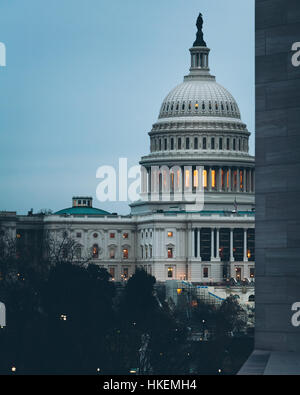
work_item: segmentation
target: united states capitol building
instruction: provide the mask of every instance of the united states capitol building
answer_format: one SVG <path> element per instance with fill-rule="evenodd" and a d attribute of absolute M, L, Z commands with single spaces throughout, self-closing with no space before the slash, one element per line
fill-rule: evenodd
<path fill-rule="evenodd" d="M 242 121 L 238 105 L 232 95 L 210 74 L 209 63 L 210 50 L 203 39 L 202 26 L 203 21 L 200 14 L 197 23 L 198 31 L 196 40 L 190 50 L 191 66 L 182 83 L 175 87 L 164 99 L 157 119 L 149 133 L 150 151 L 148 155 L 141 158 L 141 199 L 131 204 L 131 214 L 124 216 L 109 213 L 93 206 L 92 197 L 73 197 L 72 206 L 50 215 L 18 215 L 12 212 L 0 212 L 1 229 L 6 229 L 25 242 L 31 240 L 38 242 L 40 235 L 50 231 L 58 237 L 67 234 L 78 242 L 77 259 L 81 260 L 86 253 L 90 251 L 92 262 L 106 268 L 116 282 L 126 281 L 141 266 L 160 282 L 175 280 L 206 288 L 218 298 L 225 298 L 230 293 L 237 294 L 245 302 L 254 298 L 255 256 L 255 208 L 254 204 L 255 166 L 254 157 L 249 154 L 249 131 Z M 185 188 L 191 195 L 202 196 L 199 210 L 192 201 L 185 201 L 182 192 Z M 167 200 L 164 193 L 168 187 L 169 195 Z"/>

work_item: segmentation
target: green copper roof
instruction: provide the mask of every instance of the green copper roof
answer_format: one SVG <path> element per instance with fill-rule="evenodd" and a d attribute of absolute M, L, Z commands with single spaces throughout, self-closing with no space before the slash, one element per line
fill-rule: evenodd
<path fill-rule="evenodd" d="M 99 209 L 91 207 L 73 207 L 69 208 L 63 209 L 54 213 L 56 215 L 102 215 L 102 216 L 106 215 L 110 215 L 110 213 L 106 211 Z"/>

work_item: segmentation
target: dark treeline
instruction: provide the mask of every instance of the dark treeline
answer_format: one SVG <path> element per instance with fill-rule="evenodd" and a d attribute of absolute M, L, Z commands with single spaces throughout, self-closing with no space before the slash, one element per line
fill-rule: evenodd
<path fill-rule="evenodd" d="M 252 350 L 252 339 L 247 337 L 235 337 L 231 334 L 241 330 L 245 324 L 241 317 L 241 307 L 233 298 L 229 298 L 217 309 L 199 302 L 191 306 L 189 301 L 183 298 L 176 308 L 172 308 L 165 300 L 163 292 L 157 292 L 155 286 L 155 278 L 140 269 L 123 285 L 114 283 L 106 270 L 87 262 L 81 264 L 73 262 L 73 258 L 61 248 L 62 254 L 47 254 L 47 259 L 40 257 L 39 262 L 33 261 L 28 250 L 17 254 L 15 245 L 7 240 L 0 240 L 0 301 L 5 303 L 7 311 L 7 327 L 0 329 L 0 374 L 128 374 L 136 371 L 141 374 L 235 374 Z M 209 341 L 191 341 L 190 336 L 191 328 L 197 328 L 204 333 L 204 327 L 214 334 Z M 66 240 L 69 252 L 76 247 Z"/>

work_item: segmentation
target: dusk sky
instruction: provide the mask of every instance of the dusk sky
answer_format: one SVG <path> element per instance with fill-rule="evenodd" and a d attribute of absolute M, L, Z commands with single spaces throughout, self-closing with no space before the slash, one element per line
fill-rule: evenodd
<path fill-rule="evenodd" d="M 171 0 L 156 1 L 136 0 L 53 0 L 49 1 L 33 0 L 2 0 L 0 7 L 0 41 L 5 44 L 7 52 L 7 67 L 0 67 L 0 129 L 1 133 L 0 156 L 0 180 L 1 184 L 0 209 L 25 213 L 32 208 L 36 211 L 46 207 L 54 211 L 70 206 L 72 195 L 86 195 L 94 197 L 94 206 L 113 212 L 125 214 L 129 212 L 127 203 L 99 203 L 96 198 L 96 188 L 99 182 L 96 178 L 96 169 L 104 164 L 117 166 L 119 157 L 127 157 L 130 166 L 138 164 L 139 158 L 149 152 L 149 132 L 158 115 L 161 104 L 168 92 L 181 82 L 188 71 L 190 63 L 189 49 L 195 40 L 197 15 L 202 12 L 204 20 L 204 39 L 211 50 L 210 59 L 211 73 L 217 77 L 217 81 L 232 93 L 239 106 L 243 120 L 252 134 L 250 141 L 250 152 L 254 155 L 254 0 Z"/>

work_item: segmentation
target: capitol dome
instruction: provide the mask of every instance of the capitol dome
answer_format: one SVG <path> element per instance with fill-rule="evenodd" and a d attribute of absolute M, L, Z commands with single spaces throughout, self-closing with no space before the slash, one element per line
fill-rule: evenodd
<path fill-rule="evenodd" d="M 209 116 L 214 117 L 227 117 L 239 119 L 241 118 L 238 106 L 232 95 L 223 87 L 220 84 L 216 83 L 214 77 L 201 79 L 201 75 L 197 78 L 189 79 L 186 77 L 184 82 L 173 89 L 166 97 L 163 102 L 160 110 L 159 119 L 171 117 L 184 117 L 188 116 L 201 117 Z"/>

